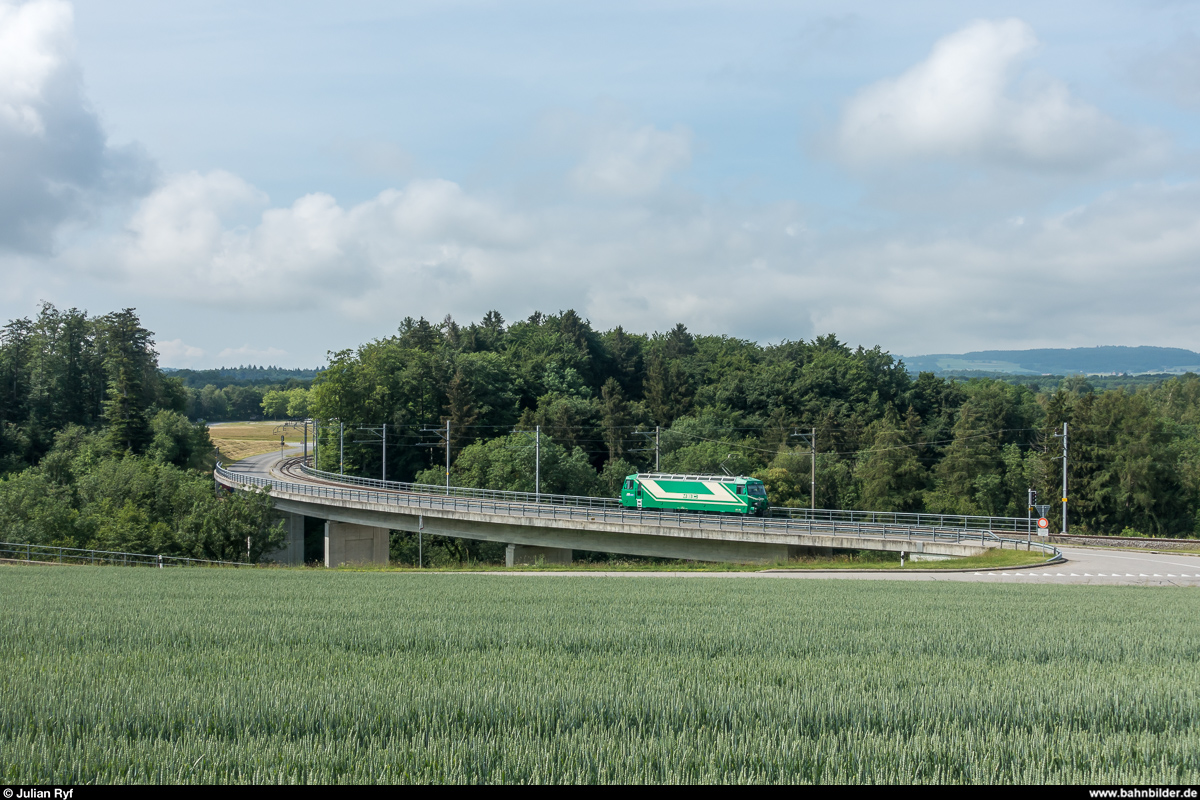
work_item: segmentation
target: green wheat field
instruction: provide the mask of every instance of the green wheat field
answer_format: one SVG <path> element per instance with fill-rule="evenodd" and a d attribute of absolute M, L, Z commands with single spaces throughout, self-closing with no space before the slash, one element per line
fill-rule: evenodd
<path fill-rule="evenodd" d="M 1197 783 L 1200 776 L 1200 593 L 1188 589 L 712 578 L 603 578 L 349 572 L 311 570 L 0 567 L 0 658 L 5 679 L 0 714 L 0 763 L 5 783 L 734 782 Z"/>

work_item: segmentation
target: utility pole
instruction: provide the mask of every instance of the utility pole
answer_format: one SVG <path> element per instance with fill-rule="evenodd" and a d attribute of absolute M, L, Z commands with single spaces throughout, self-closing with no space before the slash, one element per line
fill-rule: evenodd
<path fill-rule="evenodd" d="M 381 443 L 382 447 L 382 479 L 386 482 L 386 422 L 379 427 L 360 426 L 356 429 L 361 433 L 377 435 L 381 438 L 377 439 L 357 439 L 354 443 L 367 444 Z"/>
<path fill-rule="evenodd" d="M 536 425 L 534 436 L 530 437 L 529 432 L 514 429 L 512 433 L 520 433 L 533 439 L 535 448 L 535 503 L 540 503 L 540 425 Z"/>
<path fill-rule="evenodd" d="M 1067 535 L 1068 529 L 1068 511 L 1067 507 L 1068 499 L 1068 488 L 1067 484 L 1068 466 L 1068 424 L 1064 421 L 1063 425 L 1062 442 L 1063 446 L 1062 465 L 1062 535 Z"/>
<path fill-rule="evenodd" d="M 1035 490 L 1030 487 L 1027 491 L 1027 532 L 1030 538 L 1031 537 L 1032 529 L 1032 515 L 1037 494 Z"/>
<path fill-rule="evenodd" d="M 344 475 L 344 423 L 339 420 L 339 474 Z"/>
<path fill-rule="evenodd" d="M 444 439 L 445 453 L 445 489 L 447 494 L 449 494 L 450 484 L 450 464 L 451 436 L 451 424 L 448 419 L 445 424 L 445 429 L 421 429 L 421 433 L 432 433 Z M 436 443 L 425 443 L 417 446 L 430 447 L 437 447 Z"/>
<path fill-rule="evenodd" d="M 660 454 L 661 426 L 656 425 L 654 433 L 655 472 L 660 471 Z M 633 435 L 649 436 L 651 434 L 647 431 L 634 431 Z M 646 452 L 649 448 L 626 451 L 629 452 Z"/>
<path fill-rule="evenodd" d="M 799 433 L 798 431 L 792 434 L 792 438 L 801 438 L 808 441 L 810 445 L 811 466 L 810 489 L 810 509 L 815 509 L 815 450 L 816 430 L 814 426 L 809 434 Z"/>
<path fill-rule="evenodd" d="M 1054 433 L 1054 437 L 1062 439 L 1062 494 L 1061 498 L 1062 504 L 1062 535 L 1066 535 L 1068 530 L 1067 515 L 1067 504 L 1068 500 L 1067 487 L 1068 459 L 1068 424 L 1063 421 L 1063 430 L 1061 434 Z"/>
<path fill-rule="evenodd" d="M 815 509 L 815 438 L 816 432 L 814 426 L 811 430 L 810 442 L 811 458 L 811 484 L 810 509 Z"/>
<path fill-rule="evenodd" d="M 1037 492 L 1030 487 L 1027 491 L 1027 544 L 1031 542 L 1032 530 L 1032 514 L 1035 509 L 1035 503 L 1037 496 Z"/>

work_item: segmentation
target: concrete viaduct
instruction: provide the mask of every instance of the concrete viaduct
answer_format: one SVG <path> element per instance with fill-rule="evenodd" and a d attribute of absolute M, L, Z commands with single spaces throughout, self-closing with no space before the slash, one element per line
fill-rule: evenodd
<path fill-rule="evenodd" d="M 570 564 L 574 549 L 691 560 L 754 563 L 782 562 L 799 555 L 841 549 L 893 551 L 924 559 L 976 555 L 995 547 L 1054 550 L 1046 544 L 1027 544 L 1021 519 L 988 519 L 989 528 L 967 527 L 967 517 L 949 518 L 963 525 L 951 527 L 945 517 L 932 516 L 898 525 L 899 515 L 872 515 L 862 512 L 820 512 L 801 519 L 761 518 L 636 511 L 605 498 L 556 498 L 543 495 L 536 504 L 531 496 L 504 492 L 423 486 L 369 480 L 321 472 L 275 453 L 245 459 L 228 468 L 218 465 L 214 474 L 218 483 L 231 489 L 269 488 L 276 508 L 287 516 L 289 543 L 274 559 L 291 565 L 304 562 L 304 516 L 325 520 L 325 565 L 388 562 L 390 529 L 506 543 L 508 565 L 525 563 Z"/>

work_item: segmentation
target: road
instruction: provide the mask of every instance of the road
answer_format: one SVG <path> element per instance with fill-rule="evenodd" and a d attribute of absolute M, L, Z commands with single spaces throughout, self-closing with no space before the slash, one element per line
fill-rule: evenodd
<path fill-rule="evenodd" d="M 710 572 L 553 572 L 549 571 L 501 573 L 491 572 L 485 574 L 498 575 L 605 577 L 765 577 L 785 579 L 910 580 L 1000 583 L 1036 583 L 1094 585 L 1183 586 L 1200 587 L 1200 555 L 1151 553 L 1139 551 L 1064 546 L 1060 548 L 1067 562 L 1045 567 L 1002 570 L 993 572 L 808 570 L 789 572 L 742 572 L 732 573 Z M 230 470 L 266 478 L 286 479 L 277 469 L 282 455 L 277 451 L 248 458 L 229 466 Z M 300 456 L 300 448 L 294 447 L 284 451 L 283 456 Z M 296 481 L 295 476 L 287 476 L 287 480 Z"/>
<path fill-rule="evenodd" d="M 1045 567 L 1003 570 L 994 572 L 957 571 L 841 570 L 814 570 L 739 572 L 712 572 L 526 571 L 478 573 L 497 576 L 646 577 L 742 578 L 937 581 L 989 583 L 1162 586 L 1200 586 L 1200 555 L 1163 555 L 1121 550 L 1099 550 L 1090 548 L 1061 548 L 1067 562 Z"/>

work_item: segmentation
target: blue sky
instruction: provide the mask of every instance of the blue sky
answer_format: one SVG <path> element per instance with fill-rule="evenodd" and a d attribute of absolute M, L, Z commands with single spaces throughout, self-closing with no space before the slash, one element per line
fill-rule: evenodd
<path fill-rule="evenodd" d="M 134 305 L 157 337 L 164 365 L 320 364 L 327 352 L 391 333 L 405 315 L 472 321 L 496 307 L 509 319 L 573 307 L 600 328 L 667 329 L 681 320 L 693 330 L 770 342 L 835 332 L 842 340 L 911 355 L 989 348 L 1155 344 L 1199 349 L 1200 193 L 1196 126 L 1200 105 L 1200 4 L 1194 3 L 479 3 L 172 3 L 33 0 L 0 6 L 0 309 L 6 319 L 34 313 L 40 299 L 97 313 Z"/>

